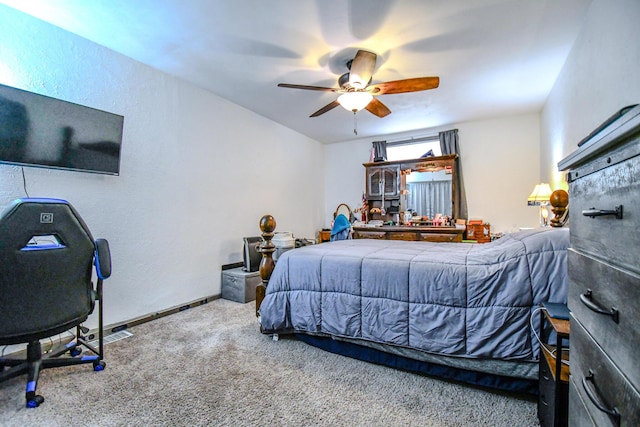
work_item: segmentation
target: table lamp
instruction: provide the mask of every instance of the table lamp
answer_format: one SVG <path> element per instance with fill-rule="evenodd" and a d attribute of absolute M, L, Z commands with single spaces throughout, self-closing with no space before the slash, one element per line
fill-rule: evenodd
<path fill-rule="evenodd" d="M 549 220 L 549 212 L 547 208 L 552 191 L 548 183 L 542 183 L 535 185 L 534 189 L 528 197 L 528 206 L 539 206 L 540 211 L 539 213 L 540 217 L 539 219 L 541 227 L 545 227 L 549 225 L 548 218 Z"/>

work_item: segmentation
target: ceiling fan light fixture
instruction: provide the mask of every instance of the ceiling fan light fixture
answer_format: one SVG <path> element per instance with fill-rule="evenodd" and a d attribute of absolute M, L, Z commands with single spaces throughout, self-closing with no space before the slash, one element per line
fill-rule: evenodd
<path fill-rule="evenodd" d="M 347 92 L 339 96 L 337 100 L 343 108 L 349 111 L 357 112 L 363 109 L 372 101 L 373 97 L 370 93 L 366 92 L 361 92 L 355 91 L 353 92 Z"/>

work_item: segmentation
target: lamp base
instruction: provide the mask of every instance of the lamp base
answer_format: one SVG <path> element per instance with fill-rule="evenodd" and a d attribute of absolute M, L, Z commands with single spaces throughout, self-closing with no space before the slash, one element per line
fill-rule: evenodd
<path fill-rule="evenodd" d="M 540 220 L 539 218 L 540 227 L 548 227 L 549 225 L 549 211 L 547 207 L 549 205 L 546 203 L 541 203 L 540 206 Z"/>

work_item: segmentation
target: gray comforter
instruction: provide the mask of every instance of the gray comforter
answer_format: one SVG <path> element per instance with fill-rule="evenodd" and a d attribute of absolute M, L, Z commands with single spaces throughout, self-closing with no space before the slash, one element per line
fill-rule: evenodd
<path fill-rule="evenodd" d="M 264 333 L 299 332 L 360 339 L 391 345 L 408 347 L 432 353 L 462 357 L 529 360 L 537 356 L 538 347 L 530 327 L 530 316 L 541 301 L 567 302 L 566 267 L 569 230 L 546 228 L 513 233 L 487 244 L 440 243 L 369 240 L 345 240 L 304 247 L 286 252 L 279 258 L 267 288 L 266 296 L 260 307 L 260 320 Z"/>

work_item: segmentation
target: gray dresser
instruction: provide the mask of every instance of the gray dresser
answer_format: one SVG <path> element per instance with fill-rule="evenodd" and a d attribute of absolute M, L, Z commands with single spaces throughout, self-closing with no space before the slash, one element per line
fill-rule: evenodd
<path fill-rule="evenodd" d="M 558 164 L 560 170 L 567 170 L 569 185 L 570 232 L 568 304 L 571 314 L 569 404 L 569 426 L 640 426 L 640 105 L 624 114 Z"/>

